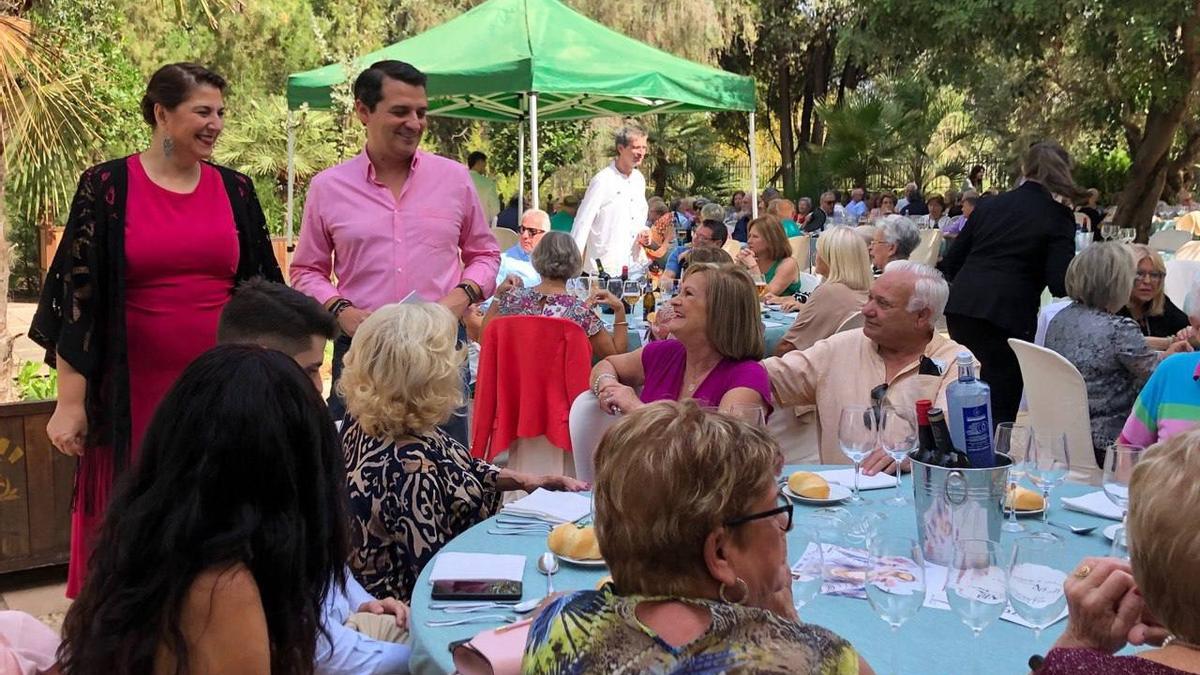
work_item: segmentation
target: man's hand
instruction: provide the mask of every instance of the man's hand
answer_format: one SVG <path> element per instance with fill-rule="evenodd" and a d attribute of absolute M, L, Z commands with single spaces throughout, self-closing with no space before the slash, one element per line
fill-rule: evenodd
<path fill-rule="evenodd" d="M 364 603 L 359 607 L 358 611 L 377 615 L 388 614 L 394 615 L 397 627 L 401 629 L 408 629 L 410 611 L 409 606 L 400 600 L 393 598 L 385 598 L 381 600 L 372 600 Z"/>
<path fill-rule="evenodd" d="M 461 317 L 470 305 L 470 300 L 466 293 L 463 289 L 456 287 L 447 295 L 439 300 L 438 303 L 448 308 L 453 314 L 457 318 Z"/>
<path fill-rule="evenodd" d="M 346 336 L 353 337 L 358 328 L 365 319 L 370 316 L 370 312 L 354 307 L 347 307 L 337 316 L 337 322 L 342 331 Z"/>
<path fill-rule="evenodd" d="M 883 450 L 876 448 L 862 463 L 861 468 L 863 475 L 872 476 L 882 472 L 894 475 L 898 469 L 902 471 L 908 469 L 908 460 L 898 466 L 894 460 Z"/>

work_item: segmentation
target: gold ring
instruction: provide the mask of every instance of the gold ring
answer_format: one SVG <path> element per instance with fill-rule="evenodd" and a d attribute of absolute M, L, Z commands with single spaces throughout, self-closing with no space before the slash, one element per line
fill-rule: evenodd
<path fill-rule="evenodd" d="M 1074 572 L 1074 576 L 1079 579 L 1084 579 L 1090 574 L 1092 570 L 1090 566 L 1086 565 L 1083 565 Z"/>

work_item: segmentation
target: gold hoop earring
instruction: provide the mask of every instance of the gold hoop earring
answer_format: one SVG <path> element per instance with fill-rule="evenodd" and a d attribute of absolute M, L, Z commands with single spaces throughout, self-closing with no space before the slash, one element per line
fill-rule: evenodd
<path fill-rule="evenodd" d="M 741 590 L 741 597 L 735 601 L 732 601 L 726 597 L 726 585 L 722 583 L 719 589 L 719 597 L 721 601 L 730 604 L 742 605 L 748 599 L 749 591 L 747 583 L 741 578 L 737 577 L 734 582 Z"/>

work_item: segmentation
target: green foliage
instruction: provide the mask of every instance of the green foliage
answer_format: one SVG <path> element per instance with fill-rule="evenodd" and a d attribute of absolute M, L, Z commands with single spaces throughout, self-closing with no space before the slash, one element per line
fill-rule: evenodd
<path fill-rule="evenodd" d="M 33 361 L 25 361 L 19 369 L 16 379 L 17 394 L 22 401 L 48 400 L 57 398 L 57 371 L 52 369 L 47 372 L 43 372 L 43 364 Z"/>
<path fill-rule="evenodd" d="M 586 149 L 596 135 L 588 121 L 550 121 L 538 124 L 539 144 L 539 186 L 545 184 L 558 170 L 578 164 L 583 158 Z M 517 169 L 519 130 L 517 124 L 492 123 L 484 125 L 490 142 L 489 167 L 496 172 L 516 175 Z M 526 166 L 527 176 L 531 176 L 530 167 Z M 526 137 L 526 154 L 530 140 Z"/>
<path fill-rule="evenodd" d="M 718 136 L 707 113 L 683 115 L 659 115 L 647 120 L 648 124 L 650 151 L 643 168 L 654 194 L 662 196 L 704 195 L 708 196 L 723 195 L 731 191 L 729 184 L 729 174 L 724 165 L 724 161 L 717 152 Z"/>
<path fill-rule="evenodd" d="M 1130 157 L 1124 149 L 1117 148 L 1109 150 L 1095 149 L 1077 159 L 1073 174 L 1076 181 L 1081 187 L 1098 189 L 1101 193 L 1102 203 L 1108 203 L 1116 197 L 1123 186 L 1131 164 Z"/>

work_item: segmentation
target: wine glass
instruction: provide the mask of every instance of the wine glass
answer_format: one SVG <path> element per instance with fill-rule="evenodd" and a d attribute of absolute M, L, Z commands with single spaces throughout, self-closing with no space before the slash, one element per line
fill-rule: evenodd
<path fill-rule="evenodd" d="M 665 303 L 675 296 L 678 291 L 678 279 L 660 279 L 659 283 L 660 295 L 660 301 Z"/>
<path fill-rule="evenodd" d="M 1132 243 L 1136 238 L 1136 228 L 1119 228 L 1119 237 L 1122 242 L 1127 244 Z"/>
<path fill-rule="evenodd" d="M 1115 557 L 1124 557 L 1121 550 L 1126 532 L 1126 517 L 1129 501 L 1129 486 L 1134 469 L 1145 449 L 1138 446 L 1119 444 L 1115 444 L 1106 449 L 1103 476 L 1103 491 L 1114 504 L 1122 509 L 1122 522 L 1114 534 L 1111 555 Z"/>
<path fill-rule="evenodd" d="M 1030 443 L 1024 464 L 1025 474 L 1036 487 L 1040 488 L 1043 494 L 1043 523 L 1047 522 L 1050 505 L 1050 494 L 1053 488 L 1065 481 L 1070 465 L 1065 433 L 1040 433 L 1035 430 L 1030 439 Z"/>
<path fill-rule="evenodd" d="M 805 605 L 813 600 L 820 591 L 823 581 L 824 564 L 823 560 L 822 541 L 819 530 L 814 526 L 794 527 L 789 536 L 789 546 L 796 545 L 800 552 L 800 557 L 791 567 L 791 587 L 794 606 L 798 614 Z"/>
<path fill-rule="evenodd" d="M 914 616 L 924 603 L 926 591 L 925 571 L 921 548 L 918 542 L 908 537 L 887 536 L 874 538 L 869 545 L 869 564 L 865 580 L 866 596 L 872 608 L 891 628 L 894 636 L 902 624 Z M 898 646 L 894 644 L 891 650 L 891 672 L 898 673 L 896 660 Z"/>
<path fill-rule="evenodd" d="M 590 284 L 588 279 L 583 277 L 574 277 L 567 279 L 565 286 L 568 294 L 585 303 L 589 296 L 590 288 Z"/>
<path fill-rule="evenodd" d="M 1061 538 L 1051 533 L 1043 532 L 1019 538 L 1014 543 L 1008 581 L 1009 602 L 1014 612 L 1033 626 L 1035 641 L 1040 637 L 1041 631 L 1057 619 L 1066 605 L 1064 586 L 1068 573 L 1061 563 L 1065 547 Z"/>
<path fill-rule="evenodd" d="M 859 495 L 859 473 L 862 461 L 875 449 L 878 441 L 878 427 L 876 411 L 871 406 L 849 405 L 843 408 L 839 422 L 838 437 L 840 449 L 854 464 L 853 494 L 846 502 L 856 505 L 871 503 Z"/>
<path fill-rule="evenodd" d="M 1110 241 L 1117 235 L 1119 228 L 1110 223 L 1102 223 L 1101 228 L 1101 236 L 1106 241 Z"/>
<path fill-rule="evenodd" d="M 882 502 L 891 506 L 904 506 L 910 502 L 905 498 L 901 489 L 901 464 L 918 444 L 918 427 L 912 415 L 901 411 L 892 406 L 885 406 L 880 409 L 879 425 L 879 444 L 895 463 L 896 475 L 896 487 L 895 496 Z"/>
<path fill-rule="evenodd" d="M 961 539 L 955 543 L 951 564 L 947 566 L 946 596 L 949 606 L 971 630 L 977 641 L 985 628 L 1002 615 L 1007 605 L 1007 572 L 1000 562 L 1000 544 L 994 541 L 975 539 Z M 979 673 L 979 646 L 975 644 L 972 672 Z"/>
<path fill-rule="evenodd" d="M 1004 422 L 997 426 L 994 446 L 997 453 L 1008 456 L 1010 460 L 1008 475 L 1008 492 L 1011 496 L 1011 504 L 1008 508 L 1008 519 L 1001 527 L 1002 531 L 1018 533 L 1025 531 L 1025 527 L 1018 522 L 1016 517 L 1015 492 L 1020 479 L 1024 475 L 1026 459 L 1030 442 L 1030 430 L 1027 426 L 1010 422 Z"/>
<path fill-rule="evenodd" d="M 640 282 L 631 280 L 623 281 L 622 288 L 622 298 L 632 310 L 626 320 L 634 320 L 637 313 L 637 303 L 642 295 L 642 287 Z"/>
<path fill-rule="evenodd" d="M 760 428 L 765 428 L 765 412 L 762 406 L 751 404 L 741 404 L 728 407 L 727 414 L 749 424 L 757 426 Z"/>

